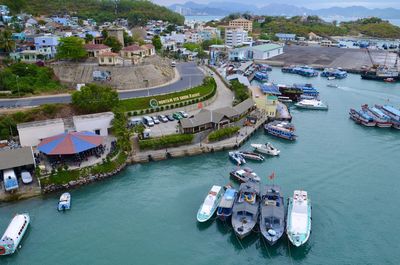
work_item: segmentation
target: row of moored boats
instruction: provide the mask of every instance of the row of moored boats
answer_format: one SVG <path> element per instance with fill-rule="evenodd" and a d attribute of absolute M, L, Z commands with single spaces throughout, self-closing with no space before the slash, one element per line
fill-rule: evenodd
<path fill-rule="evenodd" d="M 299 190 L 295 190 L 292 197 L 287 200 L 287 209 L 285 209 L 285 201 L 281 191 L 281 187 L 277 185 L 267 185 L 261 186 L 258 180 L 249 180 L 240 185 L 239 190 L 229 187 L 224 187 L 214 185 L 208 193 L 204 201 L 201 205 L 197 213 L 197 221 L 203 223 L 211 220 L 215 213 L 220 221 L 227 222 L 231 222 L 234 232 L 238 238 L 243 239 L 257 229 L 257 224 L 262 235 L 269 244 L 274 245 L 281 238 L 285 231 L 291 243 L 297 247 L 301 246 L 307 242 L 310 236 L 311 230 L 311 202 L 306 191 Z"/>
<path fill-rule="evenodd" d="M 393 107 L 389 105 L 376 105 L 371 107 L 366 104 L 362 105 L 360 110 L 350 109 L 349 115 L 351 119 L 352 119 L 357 123 L 368 127 L 372 127 L 376 126 L 381 128 L 385 128 L 392 127 L 396 129 L 400 129 L 400 110 Z"/>

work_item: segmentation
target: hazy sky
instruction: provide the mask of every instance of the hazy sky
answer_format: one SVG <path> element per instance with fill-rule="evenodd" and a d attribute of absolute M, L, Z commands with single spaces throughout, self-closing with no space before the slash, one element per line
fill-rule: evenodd
<path fill-rule="evenodd" d="M 311 9 L 316 8 L 322 8 L 334 6 L 342 7 L 349 6 L 354 6 L 354 5 L 367 7 L 368 8 L 385 8 L 387 7 L 400 8 L 400 0 L 385 0 L 381 1 L 377 0 L 295 0 L 253 0 L 249 1 L 237 0 L 227 0 L 227 2 L 236 2 L 249 4 L 253 4 L 258 6 L 262 6 L 271 3 L 282 3 L 289 4 L 306 7 Z M 165 5 L 169 5 L 177 3 L 185 3 L 189 0 L 151 0 L 155 3 Z M 224 0 L 190 0 L 197 3 L 207 3 L 215 1 L 224 2 Z"/>

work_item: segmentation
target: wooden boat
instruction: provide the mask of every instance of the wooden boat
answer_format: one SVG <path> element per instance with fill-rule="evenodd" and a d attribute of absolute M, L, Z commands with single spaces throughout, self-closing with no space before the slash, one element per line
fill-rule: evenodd
<path fill-rule="evenodd" d="M 376 121 L 366 113 L 361 110 L 362 111 L 357 111 L 354 109 L 350 109 L 349 114 L 351 119 L 355 121 L 356 123 L 361 124 L 368 127 L 372 127 L 376 126 Z"/>
<path fill-rule="evenodd" d="M 289 198 L 288 207 L 287 219 L 286 226 L 286 232 L 288 236 L 289 240 L 294 246 L 298 247 L 304 244 L 308 241 L 311 231 L 311 202 L 306 191 L 296 190 L 294 192 L 293 198 Z"/>
<path fill-rule="evenodd" d="M 257 153 L 246 151 L 239 151 L 239 154 L 246 159 L 248 159 L 258 161 L 264 161 L 265 157 Z"/>
<path fill-rule="evenodd" d="M 70 193 L 66 192 L 67 193 L 63 193 L 60 197 L 58 205 L 58 211 L 61 211 L 70 210 L 71 206 L 71 197 Z"/>
<path fill-rule="evenodd" d="M 232 214 L 233 205 L 235 200 L 237 196 L 237 190 L 236 190 L 232 188 L 227 188 L 218 206 L 217 210 L 217 214 L 218 218 L 222 221 L 226 221 L 230 219 Z"/>
<path fill-rule="evenodd" d="M 17 249 L 29 225 L 30 221 L 30 217 L 28 213 L 22 214 L 16 214 L 11 221 L 3 235 L 0 240 L 0 255 L 9 255 L 14 253 Z"/>
<path fill-rule="evenodd" d="M 197 213 L 197 221 L 200 222 L 205 222 L 209 220 L 212 217 L 216 210 L 220 202 L 223 195 L 223 190 L 221 186 L 214 185 L 208 193 L 204 201 L 201 205 Z"/>

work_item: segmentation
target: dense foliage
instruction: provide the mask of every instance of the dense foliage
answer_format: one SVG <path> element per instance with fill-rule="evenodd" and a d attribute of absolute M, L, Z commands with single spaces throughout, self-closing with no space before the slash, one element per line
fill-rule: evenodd
<path fill-rule="evenodd" d="M 128 152 L 132 151 L 131 150 L 131 143 L 130 139 L 132 134 L 131 130 L 126 127 L 127 123 L 125 115 L 123 111 L 119 108 L 116 108 L 113 110 L 114 114 L 113 126 L 112 129 L 113 133 L 117 138 L 117 145 L 119 149 Z"/>
<path fill-rule="evenodd" d="M 348 30 L 350 34 L 355 34 L 360 33 L 368 36 L 382 38 L 396 38 L 396 39 L 400 38 L 400 27 L 395 26 L 391 24 L 387 21 L 382 20 L 381 18 L 367 18 L 349 22 L 343 22 L 340 24 L 342 28 L 344 28 Z"/>
<path fill-rule="evenodd" d="M 52 68 L 46 67 L 41 67 L 37 65 L 33 64 L 20 63 L 16 63 L 7 67 L 0 71 L 0 90 L 7 91 L 11 91 L 14 95 L 34 94 L 36 93 L 53 91 L 61 88 L 59 81 L 55 79 L 55 76 Z"/>
<path fill-rule="evenodd" d="M 13 12 L 18 12 L 22 11 L 36 15 L 46 15 L 63 14 L 67 13 L 75 15 L 81 18 L 92 18 L 99 22 L 111 21 L 117 18 L 127 18 L 132 25 L 143 25 L 149 20 L 163 20 L 182 25 L 184 22 L 184 17 L 174 12 L 163 6 L 158 5 L 146 0 L 121 0 L 117 1 L 109 0 L 69 0 L 59 1 L 37 0 L 28 1 L 26 0 L 0 0 L 1 3 L 9 6 Z"/>
<path fill-rule="evenodd" d="M 249 98 L 249 91 L 247 87 L 236 80 L 232 80 L 231 83 L 231 88 L 233 91 L 235 95 L 235 103 L 239 103 Z"/>
<path fill-rule="evenodd" d="M 208 140 L 211 142 L 222 140 L 226 138 L 228 138 L 236 134 L 240 129 L 240 127 L 236 126 L 232 127 L 228 127 L 217 130 L 213 132 L 208 135 Z"/>
<path fill-rule="evenodd" d="M 72 94 L 72 105 L 81 111 L 85 113 L 95 113 L 109 111 L 118 105 L 119 100 L 118 95 L 116 91 L 109 87 L 101 86 L 94 84 L 87 84 L 86 86 L 82 87 L 80 91 L 77 91 Z"/>
<path fill-rule="evenodd" d="M 14 50 L 15 48 L 15 42 L 12 38 L 12 32 L 8 30 L 4 30 L 0 32 L 0 49 L 1 49 L 6 52 L 10 52 Z"/>
<path fill-rule="evenodd" d="M 185 90 L 169 94 L 161 95 L 146 97 L 126 99 L 120 101 L 120 105 L 124 111 L 133 111 L 149 109 L 149 103 L 151 99 L 156 99 L 157 101 L 184 96 L 191 94 L 195 94 L 199 93 L 199 96 L 195 98 L 191 98 L 189 101 L 184 99 L 178 101 L 174 101 L 171 105 L 159 106 L 160 110 L 182 106 L 184 102 L 194 103 L 200 100 L 205 100 L 211 97 L 215 94 L 216 90 L 216 84 L 214 78 L 205 78 L 202 85 Z M 133 113 L 140 114 L 144 113 L 135 112 Z"/>
<path fill-rule="evenodd" d="M 118 53 L 122 48 L 123 46 L 118 40 L 118 39 L 112 36 L 108 36 L 103 42 L 103 44 L 107 45 L 107 46 L 111 47 L 112 52 Z"/>
<path fill-rule="evenodd" d="M 61 38 L 57 49 L 57 58 L 60 59 L 77 60 L 81 59 L 86 58 L 87 54 L 87 53 L 84 47 L 84 42 L 81 38 L 75 37 L 68 37 L 64 38 Z"/>
<path fill-rule="evenodd" d="M 155 35 L 152 39 L 152 43 L 156 50 L 158 51 L 162 49 L 162 43 L 159 35 Z"/>
<path fill-rule="evenodd" d="M 189 144 L 191 143 L 194 137 L 192 134 L 173 134 L 175 135 L 170 135 L 164 136 L 157 138 L 142 140 L 139 141 L 139 145 L 140 149 L 161 149 L 165 148 L 178 146 L 182 145 Z"/>
<path fill-rule="evenodd" d="M 204 40 L 201 44 L 201 45 L 204 50 L 208 50 L 211 45 L 219 45 L 224 44 L 224 41 L 221 39 L 214 38 L 209 40 Z"/>

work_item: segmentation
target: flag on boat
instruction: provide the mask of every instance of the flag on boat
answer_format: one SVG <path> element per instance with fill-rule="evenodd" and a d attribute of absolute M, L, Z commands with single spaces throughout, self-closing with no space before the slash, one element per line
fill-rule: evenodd
<path fill-rule="evenodd" d="M 275 177 L 275 173 L 273 172 L 269 177 L 270 180 L 273 180 Z"/>

